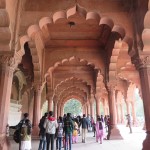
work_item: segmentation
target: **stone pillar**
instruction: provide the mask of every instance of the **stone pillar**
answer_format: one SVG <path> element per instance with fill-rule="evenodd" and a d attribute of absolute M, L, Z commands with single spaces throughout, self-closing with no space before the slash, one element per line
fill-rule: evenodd
<path fill-rule="evenodd" d="M 0 121 L 1 119 L 0 128 L 0 150 L 7 150 L 9 149 L 9 145 L 8 140 L 6 134 L 6 126 L 8 122 L 8 118 L 10 102 L 11 90 L 12 85 L 13 73 L 15 69 L 14 68 L 10 63 L 9 65 L 9 61 L 6 59 L 3 60 L 0 56 Z"/>
<path fill-rule="evenodd" d="M 57 118 L 57 104 L 58 103 L 54 102 L 54 117 Z"/>
<path fill-rule="evenodd" d="M 120 106 L 121 116 L 121 123 L 124 124 L 124 113 L 123 108 L 123 104 L 121 102 Z"/>
<path fill-rule="evenodd" d="M 49 94 L 48 97 L 48 111 L 53 111 L 53 103 L 52 94 Z"/>
<path fill-rule="evenodd" d="M 136 126 L 137 126 L 137 122 L 135 109 L 135 103 L 133 101 L 131 104 L 132 108 L 132 112 L 133 120 L 133 125 Z"/>
<path fill-rule="evenodd" d="M 94 117 L 94 103 L 92 102 L 90 102 L 90 107 L 91 117 L 95 118 Z"/>
<path fill-rule="evenodd" d="M 117 102 L 116 107 L 117 119 L 117 123 L 120 123 L 120 119 L 119 110 L 119 104 Z"/>
<path fill-rule="evenodd" d="M 109 103 L 110 120 L 111 127 L 110 138 L 108 139 L 122 139 L 122 137 L 118 128 L 117 129 L 117 124 L 116 111 L 116 107 L 115 92 L 115 86 L 113 85 L 109 85 L 108 88 Z"/>
<path fill-rule="evenodd" d="M 91 117 L 90 107 L 90 103 L 88 101 L 87 106 L 87 115 L 88 113 Z"/>
<path fill-rule="evenodd" d="M 61 105 L 59 103 L 57 111 L 57 115 L 58 117 L 61 116 Z"/>
<path fill-rule="evenodd" d="M 141 88 L 143 99 L 143 103 L 145 116 L 146 132 L 147 133 L 146 138 L 143 143 L 143 149 L 141 150 L 149 150 L 150 148 L 150 106 L 149 108 L 150 104 L 150 97 L 149 99 L 150 95 L 150 54 L 147 53 L 149 52 L 148 50 L 146 54 L 144 54 L 144 52 L 139 54 L 141 55 L 138 57 L 134 56 L 132 59 L 132 60 L 139 72 L 140 79 L 141 83 Z"/>
<path fill-rule="evenodd" d="M 34 137 L 38 137 L 39 135 L 39 129 L 38 125 L 41 117 L 41 91 L 42 93 L 40 86 L 38 85 L 34 87 L 34 101 L 33 116 L 33 129 L 32 134 Z"/>
<path fill-rule="evenodd" d="M 126 102 L 127 114 L 130 114 L 130 103 L 131 102 L 127 101 Z"/>
<path fill-rule="evenodd" d="M 95 97 L 96 101 L 96 116 L 100 116 L 100 98 L 99 100 L 98 96 Z"/>
<path fill-rule="evenodd" d="M 83 104 L 82 107 L 82 113 L 85 114 L 85 109 Z"/>
<path fill-rule="evenodd" d="M 61 107 L 61 115 L 63 118 L 64 112 L 64 104 L 62 104 Z"/>

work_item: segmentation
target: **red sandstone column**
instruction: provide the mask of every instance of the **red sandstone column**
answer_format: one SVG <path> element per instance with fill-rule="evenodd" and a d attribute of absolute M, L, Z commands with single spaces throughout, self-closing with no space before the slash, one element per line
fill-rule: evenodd
<path fill-rule="evenodd" d="M 53 111 L 53 105 L 52 94 L 51 94 L 49 95 L 48 96 L 48 109 L 49 111 Z"/>
<path fill-rule="evenodd" d="M 123 104 L 121 102 L 120 106 L 121 114 L 121 123 L 124 123 L 124 113 L 123 108 Z"/>
<path fill-rule="evenodd" d="M 136 67 L 139 71 L 139 74 L 141 83 L 141 87 L 143 99 L 143 103 L 145 116 L 146 132 L 147 134 L 146 138 L 143 143 L 143 149 L 141 150 L 149 150 L 150 148 L 150 56 L 148 55 L 147 55 L 148 53 L 145 56 L 144 54 L 140 56 L 141 58 L 136 57 L 133 59 L 133 63 L 135 63 Z"/>
<path fill-rule="evenodd" d="M 90 103 L 88 101 L 87 106 L 87 112 L 91 117 L 90 107 Z"/>
<path fill-rule="evenodd" d="M 110 84 L 108 87 L 109 104 L 109 108 L 110 116 L 111 125 L 112 129 L 111 130 L 110 139 L 122 139 L 122 137 L 118 128 L 117 129 L 116 110 L 115 95 L 115 86 Z"/>
<path fill-rule="evenodd" d="M 8 144 L 8 140 L 6 136 L 6 126 L 8 122 L 8 118 L 10 102 L 11 89 L 12 85 L 12 81 L 13 77 L 14 67 L 11 66 L 7 60 L 3 62 L 1 57 L 0 56 L 1 61 L 0 59 L 0 150 L 7 150 L 9 149 Z"/>
<path fill-rule="evenodd" d="M 61 107 L 59 103 L 57 111 L 57 115 L 58 117 L 61 116 Z"/>
<path fill-rule="evenodd" d="M 57 104 L 58 103 L 54 102 L 54 117 L 57 118 Z"/>
<path fill-rule="evenodd" d="M 37 85 L 36 87 L 35 85 L 34 94 L 34 101 L 33 116 L 33 129 L 32 134 L 34 137 L 38 137 L 39 135 L 39 129 L 38 125 L 41 117 L 41 92 L 42 92 L 39 85 Z"/>
<path fill-rule="evenodd" d="M 116 107 L 117 119 L 117 123 L 120 123 L 120 119 L 119 112 L 119 104 L 117 102 Z"/>
<path fill-rule="evenodd" d="M 99 100 L 98 96 L 95 97 L 96 101 L 96 116 L 100 116 L 100 98 Z"/>
<path fill-rule="evenodd" d="M 62 104 L 61 107 L 61 115 L 63 118 L 64 112 L 64 104 Z"/>
<path fill-rule="evenodd" d="M 92 102 L 90 102 L 90 107 L 91 117 L 94 117 L 94 103 Z"/>
<path fill-rule="evenodd" d="M 136 115 L 135 108 L 135 103 L 133 101 L 131 104 L 132 108 L 132 112 L 133 120 L 133 125 L 135 125 L 136 127 L 137 123 Z"/>
<path fill-rule="evenodd" d="M 127 114 L 130 114 L 130 103 L 131 102 L 127 101 L 126 102 Z"/>

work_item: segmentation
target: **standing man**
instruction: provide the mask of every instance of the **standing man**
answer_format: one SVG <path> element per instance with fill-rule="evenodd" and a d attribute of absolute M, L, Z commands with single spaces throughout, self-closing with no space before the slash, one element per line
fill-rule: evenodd
<path fill-rule="evenodd" d="M 73 122 L 71 116 L 71 114 L 69 113 L 67 113 L 67 116 L 65 120 L 64 121 L 64 128 L 63 132 L 65 133 L 65 149 L 63 150 L 67 150 L 68 144 L 68 139 L 69 141 L 69 150 L 72 150 L 72 136 L 74 125 L 73 127 Z"/>
<path fill-rule="evenodd" d="M 83 117 L 80 124 L 81 124 L 82 132 L 82 143 L 85 143 L 86 135 L 86 134 L 88 127 L 88 121 L 85 114 L 83 114 Z"/>
<path fill-rule="evenodd" d="M 131 134 L 132 132 L 131 122 L 131 118 L 130 114 L 128 114 L 126 115 L 127 119 L 127 127 L 129 127 L 130 131 Z"/>
<path fill-rule="evenodd" d="M 44 123 L 48 116 L 48 113 L 45 113 L 44 115 L 40 120 L 39 126 L 40 130 L 39 134 L 40 138 L 40 141 L 38 150 L 46 150 L 46 136 L 45 132 Z"/>
<path fill-rule="evenodd" d="M 49 117 L 45 120 L 44 125 L 45 130 L 46 128 L 46 136 L 47 146 L 47 150 L 49 150 L 49 145 L 51 141 L 51 150 L 54 150 L 54 139 L 57 126 L 58 128 L 57 120 L 53 117 L 53 113 L 51 110 L 49 113 Z"/>

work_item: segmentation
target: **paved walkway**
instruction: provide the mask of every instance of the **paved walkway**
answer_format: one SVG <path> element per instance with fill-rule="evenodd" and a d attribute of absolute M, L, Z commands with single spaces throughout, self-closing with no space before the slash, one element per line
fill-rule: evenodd
<path fill-rule="evenodd" d="M 145 131 L 143 131 L 141 127 L 135 127 L 133 128 L 133 132 L 131 135 L 129 132 L 129 128 L 128 128 L 123 125 L 119 125 L 121 126 L 118 126 L 124 139 L 122 140 L 105 140 L 104 139 L 103 144 L 96 143 L 94 136 L 93 138 L 93 133 L 89 133 L 87 134 L 87 138 L 86 143 L 81 143 L 81 138 L 79 135 L 78 143 L 74 144 L 73 144 L 72 148 L 73 146 L 72 150 L 141 150 L 142 148 L 142 143 L 146 136 Z M 32 150 L 38 150 L 38 146 L 39 142 L 38 140 L 33 140 L 32 143 Z M 11 142 L 11 146 L 10 150 L 18 150 L 18 144 L 17 144 L 12 141 Z"/>

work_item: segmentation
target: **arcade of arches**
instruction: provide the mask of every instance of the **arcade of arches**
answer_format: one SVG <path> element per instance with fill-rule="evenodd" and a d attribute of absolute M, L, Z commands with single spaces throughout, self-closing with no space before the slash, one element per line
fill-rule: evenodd
<path fill-rule="evenodd" d="M 121 135 L 116 125 L 119 122 L 123 122 L 124 115 L 122 107 L 124 101 L 127 107 L 127 112 L 133 116 L 133 123 L 136 124 L 135 105 L 135 100 L 134 91 L 137 87 L 143 102 L 147 135 L 143 143 L 143 150 L 149 150 L 150 144 L 150 99 L 149 101 L 150 90 L 150 4 L 149 0 L 69 0 L 10 0 L 0 0 L 0 118 L 1 122 L 0 127 L 0 150 L 8 150 L 8 139 L 6 135 L 6 124 L 16 124 L 22 113 L 28 112 L 33 124 L 33 137 L 37 134 L 39 120 L 41 116 L 41 110 L 45 101 L 48 101 L 48 110 L 53 110 L 55 117 L 63 114 L 64 105 L 68 100 L 73 98 L 77 99 L 82 103 L 83 113 L 93 116 L 94 109 L 93 105 L 96 101 L 96 115 L 100 115 L 100 103 L 103 103 L 104 114 L 110 114 L 111 120 L 112 130 L 110 139 L 120 139 Z M 130 106 L 133 108 L 130 113 Z"/>

